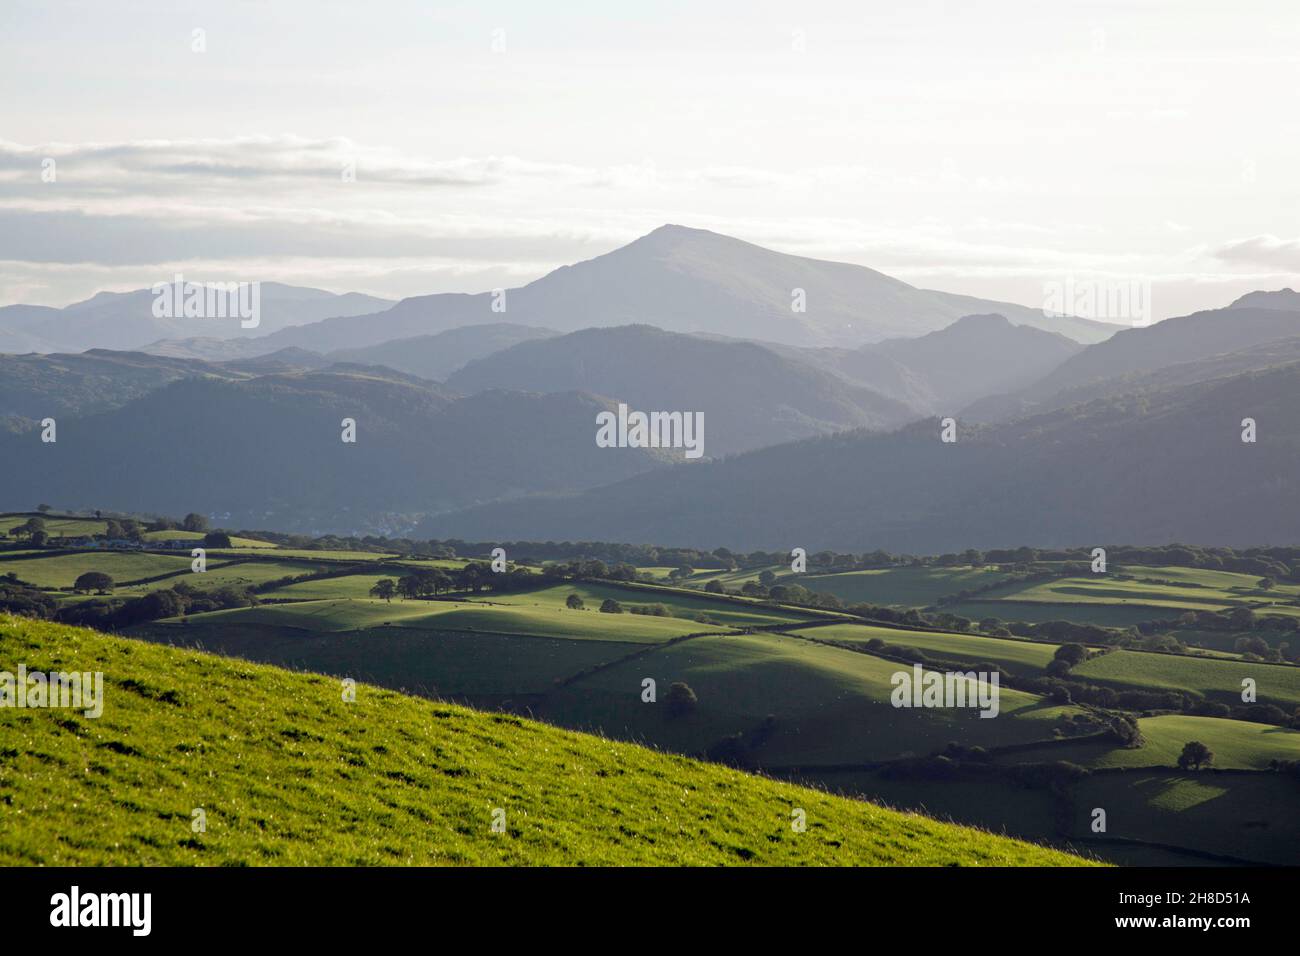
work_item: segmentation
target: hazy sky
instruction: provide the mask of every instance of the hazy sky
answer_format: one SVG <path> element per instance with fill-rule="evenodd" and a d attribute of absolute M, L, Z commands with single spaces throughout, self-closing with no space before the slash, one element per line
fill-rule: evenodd
<path fill-rule="evenodd" d="M 923 286 L 1041 305 L 1045 283 L 1066 280 L 1151 281 L 1156 317 L 1220 305 L 1248 289 L 1300 285 L 1300 9 L 1294 1 L 1256 2 L 765 2 L 435 3 L 429 2 L 0 1 L 0 301 L 62 305 L 104 289 L 138 289 L 182 271 L 193 280 L 271 279 L 393 296 L 520 284 L 558 265 L 605 252 L 667 221 L 717 230 L 784 251 L 862 263 Z M 54 182 L 42 181 L 44 160 L 54 159 Z"/>

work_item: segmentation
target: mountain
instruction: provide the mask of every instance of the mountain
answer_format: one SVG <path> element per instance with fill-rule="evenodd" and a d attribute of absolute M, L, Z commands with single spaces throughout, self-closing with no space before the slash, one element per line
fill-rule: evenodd
<path fill-rule="evenodd" d="M 437 334 L 387 341 L 376 345 L 330 352 L 329 357 L 334 360 L 389 367 L 435 381 L 441 381 L 471 361 L 524 342 L 551 337 L 560 334 L 551 330 L 506 323 L 491 323 L 452 329 Z M 501 387 L 511 387 L 508 382 Z"/>
<path fill-rule="evenodd" d="M 1279 293 L 1251 293 L 1222 308 L 1169 319 L 1147 327 L 1124 329 L 1105 341 L 1087 347 L 1032 384 L 1003 396 L 982 401 L 963 412 L 974 419 L 988 421 L 1065 406 L 1071 401 L 1124 389 L 1124 378 L 1129 381 L 1171 366 L 1196 362 L 1300 336 L 1300 297 L 1286 289 Z"/>
<path fill-rule="evenodd" d="M 53 351 L 78 352 L 93 348 L 121 350 L 141 349 L 166 339 L 188 336 L 201 329 L 203 336 L 219 339 L 238 339 L 264 336 L 286 328 L 337 316 L 351 316 L 375 312 L 392 304 L 389 300 L 353 293 L 339 295 L 317 289 L 299 287 L 273 282 L 260 283 L 260 311 L 258 327 L 245 329 L 238 318 L 161 318 L 153 316 L 155 297 L 150 288 L 123 293 L 101 292 L 92 298 L 60 309 L 15 305 L 0 311 L 0 330 L 10 330 L 0 336 L 0 352 Z M 210 358 L 214 356 L 198 354 L 179 357 Z"/>
<path fill-rule="evenodd" d="M 824 357 L 822 362 L 847 377 L 930 414 L 952 414 L 978 398 L 1017 389 L 1035 381 L 1084 348 L 1080 344 L 1059 333 L 1023 325 L 1014 325 L 1000 314 L 966 316 L 946 328 L 915 338 L 889 340 L 850 351 L 835 351 Z"/>
<path fill-rule="evenodd" d="M 140 353 L 91 350 L 80 354 L 48 354 L 0 355 L 0 422 L 6 422 L 11 431 L 28 429 L 47 416 L 61 421 L 68 416 L 80 416 L 116 408 L 179 379 L 200 376 L 227 378 L 245 378 L 239 371 L 196 360 L 166 358 Z"/>
<path fill-rule="evenodd" d="M 507 387 L 539 392 L 585 391 L 627 403 L 632 410 L 702 412 L 705 424 L 705 454 L 715 457 L 821 433 L 854 428 L 892 428 L 916 417 L 905 405 L 807 364 L 799 363 L 750 342 L 712 341 L 642 325 L 585 330 L 558 337 L 522 343 L 472 362 L 446 380 L 449 387 L 466 394 Z"/>
<path fill-rule="evenodd" d="M 567 332 L 598 326 L 648 324 L 671 331 L 710 334 L 804 346 L 855 347 L 893 337 L 921 335 L 944 327 L 968 314 L 998 312 L 1014 323 L 1058 331 L 1080 341 L 1097 342 L 1114 333 L 1116 326 L 1084 319 L 1047 317 L 1038 309 L 917 288 L 866 267 L 784 254 L 709 231 L 668 224 L 608 254 L 556 270 L 523 287 L 496 294 L 439 294 L 405 299 L 383 313 L 335 318 L 264 337 L 266 350 L 292 345 L 320 352 L 368 346 L 376 342 L 433 333 L 467 325 L 502 321 Z M 797 289 L 804 293 L 806 312 L 794 311 Z"/>
<path fill-rule="evenodd" d="M 878 548 L 909 553 L 937 553 L 975 547 L 1056 547 L 1131 542 L 1242 546 L 1286 543 L 1300 538 L 1300 424 L 1294 412 L 1300 389 L 1300 362 L 1271 369 L 1131 396 L 1120 395 L 996 426 L 959 425 L 957 443 L 941 443 L 939 423 L 929 420 L 886 435 L 851 432 L 781 445 L 718 461 L 639 477 L 572 497 L 507 502 L 429 518 L 416 530 L 419 536 L 484 540 L 503 535 L 532 540 L 607 540 L 680 546 L 861 551 Z M 1260 430 L 1257 444 L 1241 442 L 1241 420 L 1254 417 Z"/>
<path fill-rule="evenodd" d="M 176 381 L 112 411 L 58 421 L 57 442 L 41 443 L 39 432 L 0 437 L 6 498 L 131 511 L 231 514 L 231 524 L 311 529 L 370 529 L 389 514 L 424 514 L 527 493 L 568 491 L 602 485 L 682 458 L 681 452 L 596 446 L 596 413 L 609 409 L 609 403 L 577 392 L 547 395 L 496 391 L 465 398 L 404 374 L 376 368 L 336 366 L 326 371 L 268 375 L 236 382 L 194 377 Z M 343 443 L 341 421 L 348 417 L 356 421 L 356 443 Z"/>

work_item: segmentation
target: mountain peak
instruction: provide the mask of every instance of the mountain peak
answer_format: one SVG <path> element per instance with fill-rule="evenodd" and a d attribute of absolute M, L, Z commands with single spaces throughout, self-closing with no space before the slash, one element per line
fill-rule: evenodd
<path fill-rule="evenodd" d="M 1300 294 L 1289 288 L 1284 288 L 1276 291 L 1253 291 L 1242 296 L 1230 304 L 1229 308 L 1251 308 L 1272 309 L 1284 311 L 1300 311 Z"/>

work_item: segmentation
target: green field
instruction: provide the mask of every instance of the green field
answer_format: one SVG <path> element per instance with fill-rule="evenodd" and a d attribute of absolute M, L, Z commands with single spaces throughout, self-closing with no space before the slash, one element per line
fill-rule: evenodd
<path fill-rule="evenodd" d="M 833 625 L 796 631 L 813 639 L 864 646 L 871 640 L 880 639 L 891 645 L 917 648 L 936 658 L 974 664 L 988 661 L 1014 674 L 1039 675 L 1055 655 L 1058 645 L 1047 643 L 987 637 L 976 635 L 915 631 L 868 625 Z"/>
<path fill-rule="evenodd" d="M 727 629 L 676 618 L 605 614 L 593 609 L 581 611 L 549 606 L 521 606 L 469 601 L 383 600 L 361 599 L 308 601 L 209 612 L 188 617 L 188 626 L 235 627 L 254 625 L 303 629 L 320 633 L 347 631 L 387 626 L 434 630 L 473 631 L 643 643 L 653 643 L 705 630 L 718 631 Z"/>
<path fill-rule="evenodd" d="M 1171 616 L 1168 609 L 1158 609 L 1141 606 L 1124 606 L 1100 604 L 1081 604 L 982 600 L 972 600 L 944 606 L 943 611 L 974 620 L 989 618 L 1036 623 L 1051 621 L 1064 621 L 1108 627 L 1125 628 L 1145 621 L 1161 619 Z"/>
<path fill-rule="evenodd" d="M 7 513 L 0 516 L 0 531 L 12 534 L 14 529 L 23 525 L 32 517 L 41 517 L 45 524 L 45 529 L 51 537 L 67 537 L 86 536 L 105 533 L 107 525 L 106 521 L 92 518 L 53 517 L 40 515 Z"/>
<path fill-rule="evenodd" d="M 0 793 L 6 824 L 0 831 L 0 863 L 58 865 L 670 864 L 955 865 L 1082 864 L 1078 857 L 617 742 L 360 685 L 355 703 L 343 702 L 338 681 L 135 642 L 82 630 L 7 618 L 0 621 L 0 655 L 38 670 L 100 670 L 106 675 L 106 704 L 99 720 L 53 709 L 0 709 Z M 794 833 L 790 818 L 797 807 L 807 814 L 807 831 Z M 493 809 L 505 810 L 505 832 L 491 832 Z M 206 812 L 206 832 L 192 832 L 192 811 Z"/>
<path fill-rule="evenodd" d="M 1147 688 L 1161 690 L 1190 690 L 1224 703 L 1241 704 L 1242 679 L 1251 678 L 1256 681 L 1258 702 L 1276 704 L 1289 712 L 1300 705 L 1300 666 L 1265 664 L 1200 657 L 1193 657 L 1119 650 L 1092 658 L 1076 667 L 1072 673 L 1088 681 L 1117 688 Z"/>
<path fill-rule="evenodd" d="M 698 753 L 728 735 L 751 731 L 772 714 L 776 731 L 752 756 L 766 766 L 858 763 L 930 753 L 951 741 L 987 747 L 1052 739 L 1062 718 L 1079 712 L 1075 708 L 1049 706 L 1033 695 L 1001 688 L 1001 714 L 995 719 L 981 719 L 975 710 L 947 708 L 895 708 L 890 702 L 893 675 L 906 667 L 870 655 L 776 634 L 701 637 L 659 648 L 652 653 L 588 676 L 549 696 L 540 713 L 561 724 L 649 741 L 681 752 Z M 686 717 L 670 717 L 666 708 L 641 702 L 641 687 L 644 678 L 654 678 L 661 694 L 673 681 L 687 682 L 699 699 L 697 710 Z"/>
<path fill-rule="evenodd" d="M 188 571 L 192 559 L 187 555 L 166 555 L 129 551 L 90 551 L 70 554 L 60 554 L 31 558 L 8 559 L 0 551 L 0 576 L 11 572 L 18 575 L 19 579 L 43 588 L 71 588 L 78 577 L 85 572 L 96 571 L 107 573 L 119 584 L 180 571 Z"/>
<path fill-rule="evenodd" d="M 885 606 L 920 607 L 931 605 L 944 596 L 1005 580 L 1007 575 L 993 568 L 971 567 L 934 568 L 922 567 L 916 568 L 904 567 L 825 574 L 813 573 L 791 576 L 791 580 L 782 583 L 798 583 L 813 591 L 832 594 L 847 603 L 867 603 Z"/>
<path fill-rule="evenodd" d="M 553 690 L 558 682 L 598 665 L 613 662 L 641 649 L 643 645 L 628 642 L 393 627 L 383 627 L 323 635 L 298 629 L 249 624 L 234 628 L 220 626 L 151 624 L 132 629 L 132 635 L 163 643 L 205 650 L 277 666 L 347 677 L 421 696 L 481 702 L 521 711 L 534 703 L 533 696 Z"/>
<path fill-rule="evenodd" d="M 1214 754 L 1213 767 L 1221 769 L 1267 770 L 1272 759 L 1300 760 L 1300 731 L 1263 724 L 1227 719 L 1175 714 L 1141 718 L 1138 722 L 1145 740 L 1143 747 L 1132 749 L 1118 747 L 1114 743 L 1089 740 L 1063 742 L 1018 752 L 1005 758 L 1010 763 L 1064 760 L 1093 769 L 1114 768 L 1176 768 L 1178 758 L 1187 742 L 1196 741 L 1206 744 Z"/>
<path fill-rule="evenodd" d="M 1285 809 L 1295 805 L 1300 789 L 1294 779 L 1275 774 L 1216 774 L 1208 771 L 1192 772 L 1130 770 L 1116 773 L 1094 774 L 1080 784 L 1074 803 L 1071 831 L 1079 846 L 1102 853 L 1108 841 L 1131 840 L 1139 843 L 1197 847 L 1200 851 L 1248 861 L 1294 865 L 1300 840 L 1300 818 Z M 1099 808 L 1106 812 L 1107 833 L 1100 837 L 1091 831 L 1093 809 Z M 1193 857 L 1182 862 L 1207 862 Z"/>
<path fill-rule="evenodd" d="M 201 543 L 205 536 L 203 532 L 195 532 L 180 530 L 168 530 L 164 531 L 147 532 L 142 535 L 144 541 L 149 542 L 175 540 L 183 540 Z M 258 550 L 277 549 L 274 543 L 235 536 L 231 536 L 231 543 L 234 548 Z"/>
<path fill-rule="evenodd" d="M 301 601 L 333 599 L 369 599 L 371 587 L 380 580 L 397 578 L 395 574 L 383 572 L 368 572 L 323 578 L 286 585 L 264 592 L 260 596 L 267 600 L 290 600 Z"/>
<path fill-rule="evenodd" d="M 568 583 L 529 591 L 487 595 L 484 599 L 498 604 L 545 609 L 564 608 L 568 595 L 577 593 L 589 609 L 596 610 L 604 599 L 612 599 L 623 605 L 640 605 L 663 604 L 676 616 L 687 618 L 704 613 L 712 620 L 722 624 L 738 627 L 802 622 L 814 619 L 815 615 L 794 610 L 776 610 L 734 599 L 722 600 L 680 589 L 660 588 L 653 590 L 621 587 L 617 585 L 582 583 Z"/>

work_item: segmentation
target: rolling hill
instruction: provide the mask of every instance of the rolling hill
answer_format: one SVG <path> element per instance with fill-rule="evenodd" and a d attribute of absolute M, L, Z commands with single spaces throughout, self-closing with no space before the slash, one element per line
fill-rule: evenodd
<path fill-rule="evenodd" d="M 327 371 L 264 376 L 237 382 L 202 379 L 178 380 L 112 411 L 58 421 L 57 442 L 42 443 L 38 432 L 0 437 L 0 458 L 6 462 L 5 492 L 19 502 L 31 498 L 128 511 L 165 510 L 228 514 L 233 525 L 262 525 L 272 516 L 278 525 L 294 528 L 371 528 L 386 513 L 420 514 L 524 493 L 594 487 L 669 462 L 680 450 L 598 448 L 594 442 L 596 414 L 609 403 L 578 393 L 544 395 L 496 391 L 464 399 L 431 383 L 385 369 L 339 366 Z M 356 444 L 341 441 L 343 418 L 357 421 Z"/>
<path fill-rule="evenodd" d="M 1233 371 L 1260 369 L 1278 364 L 1295 348 L 1282 343 L 1300 336 L 1300 296 L 1285 289 L 1282 293 L 1251 293 L 1222 308 L 1166 320 L 1151 326 L 1124 330 L 1069 357 L 1037 381 L 1021 389 L 976 402 L 963 413 L 974 420 L 991 421 L 1058 408 L 1100 397 L 1147 386 L 1148 378 L 1152 383 L 1201 381 Z M 1176 369 L 1182 370 L 1163 377 L 1152 377 Z"/>
<path fill-rule="evenodd" d="M 434 381 L 442 381 L 468 363 L 524 342 L 544 339 L 560 334 L 550 330 L 506 323 L 491 323 L 452 329 L 436 334 L 387 341 L 376 345 L 330 352 L 329 357 L 335 361 L 384 366 Z M 505 382 L 498 388 L 530 388 L 520 383 Z"/>
<path fill-rule="evenodd" d="M 1002 315 L 969 315 L 941 330 L 914 338 L 894 339 L 848 351 L 836 351 L 825 357 L 822 362 L 846 377 L 899 400 L 927 414 L 953 414 L 978 398 L 1015 390 L 1032 383 L 1080 351 L 1083 347 L 1065 335 L 1026 325 L 1014 325 Z"/>
<path fill-rule="evenodd" d="M 850 384 L 827 372 L 786 358 L 753 343 L 712 341 L 640 325 L 585 330 L 558 337 L 522 343 L 472 362 L 447 379 L 446 385 L 466 395 L 500 387 L 542 392 L 585 391 L 626 402 L 635 410 L 702 411 L 706 424 L 706 454 L 715 457 L 821 433 L 854 428 L 893 428 L 917 416 L 909 408 L 868 388 Z"/>
<path fill-rule="evenodd" d="M 503 321 L 568 332 L 596 326 L 650 324 L 673 332 L 704 333 L 796 345 L 854 347 L 892 337 L 919 335 L 938 330 L 969 314 L 999 312 L 1015 323 L 1046 328 L 1089 343 L 1103 340 L 1117 329 L 1109 324 L 1074 318 L 1050 318 L 1023 306 L 921 289 L 862 266 L 788 255 L 704 230 L 668 224 L 606 255 L 558 269 L 522 287 L 505 291 L 503 302 L 491 293 L 430 295 L 405 299 L 386 311 L 364 316 L 336 318 L 264 336 L 262 344 L 267 351 L 290 345 L 321 352 L 372 345 L 380 341 L 423 335 L 468 325 Z M 805 292 L 806 312 L 793 309 L 796 288 Z"/>
<path fill-rule="evenodd" d="M 939 422 L 921 422 L 884 436 L 852 432 L 782 445 L 687 469 L 636 478 L 574 497 L 504 503 L 428 519 L 419 529 L 423 535 L 478 540 L 504 536 L 536 540 L 606 540 L 713 547 L 725 542 L 739 548 L 865 550 L 878 547 L 905 553 L 939 553 L 971 547 L 1072 546 L 1127 542 L 1250 545 L 1290 542 L 1300 536 L 1300 519 L 1292 505 L 1300 472 L 1300 426 L 1293 413 L 1300 386 L 1300 364 L 1132 396 L 1121 395 L 993 427 L 959 426 L 957 443 L 941 443 Z M 1256 418 L 1261 436 L 1255 445 L 1241 442 L 1241 419 Z"/>
<path fill-rule="evenodd" d="M 44 418 L 84 415 L 113 409 L 176 380 L 193 377 L 235 379 L 245 377 L 235 370 L 199 360 L 166 358 L 135 352 L 118 352 L 97 349 L 78 354 L 48 354 L 0 355 L 0 423 L 8 422 L 9 430 L 22 430 L 31 427 Z"/>
<path fill-rule="evenodd" d="M 30 670 L 101 670 L 106 677 L 104 713 L 98 720 L 59 709 L 0 709 L 0 798 L 7 823 L 0 831 L 0 861 L 7 865 L 393 865 L 416 864 L 558 865 L 1082 865 L 1087 861 L 1061 852 L 621 743 L 557 729 L 508 715 L 485 713 L 360 685 L 354 702 L 344 702 L 338 680 L 134 642 L 77 629 L 7 617 L 0 620 L 0 647 L 6 660 L 25 660 Z M 805 811 L 808 829 L 799 833 L 790 825 L 795 809 Z M 503 832 L 492 832 L 493 811 L 504 810 Z M 193 825 L 200 808 L 206 821 L 200 832 Z"/>
<path fill-rule="evenodd" d="M 190 337 L 197 334 L 218 339 L 238 339 L 269 335 L 275 331 L 332 317 L 364 314 L 387 307 L 391 301 L 357 293 L 339 295 L 321 290 L 263 281 L 260 287 L 261 314 L 258 327 L 244 329 L 238 319 L 162 318 L 153 316 L 154 296 L 149 288 L 124 293 L 101 292 L 90 299 L 58 309 L 18 306 L 0 312 L 0 327 L 15 334 L 11 337 L 0 337 L 0 352 L 43 351 L 78 352 L 93 348 L 121 350 L 144 349 L 161 339 Z M 197 354 L 183 357 L 215 357 Z M 169 275 L 159 281 L 172 281 Z M 201 281 L 191 276 L 187 281 Z"/>

